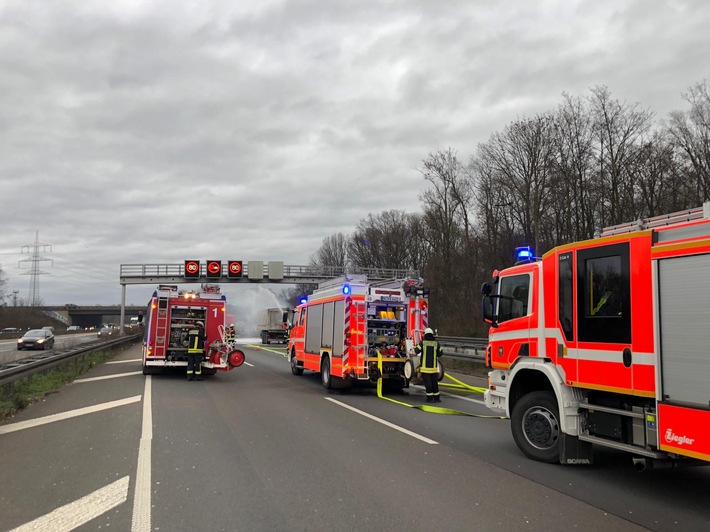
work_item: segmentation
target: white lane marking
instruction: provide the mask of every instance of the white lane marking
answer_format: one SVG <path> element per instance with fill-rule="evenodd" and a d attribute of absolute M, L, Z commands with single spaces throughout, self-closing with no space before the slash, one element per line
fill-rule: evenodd
<path fill-rule="evenodd" d="M 151 474 L 152 438 L 153 434 L 152 427 L 152 378 L 149 374 L 146 378 L 144 391 L 142 429 L 138 458 L 132 520 L 132 532 L 151 532 Z"/>
<path fill-rule="evenodd" d="M 74 380 L 73 383 L 83 383 L 104 380 L 106 380 L 123 377 L 137 375 L 142 375 L 142 371 L 138 371 L 134 372 L 130 372 L 110 375 L 104 376 L 95 377 L 91 378 L 79 379 Z"/>
<path fill-rule="evenodd" d="M 54 422 L 84 415 L 122 406 L 140 401 L 142 396 L 139 395 L 128 398 L 109 402 L 82 408 L 34 419 L 1 426 L 0 427 L 0 434 L 4 434 L 26 429 Z"/>
<path fill-rule="evenodd" d="M 378 422 L 429 444 L 438 444 L 438 442 L 413 432 L 387 421 L 363 411 L 329 397 L 325 397 L 325 399 L 331 402 L 350 410 L 363 416 Z"/>
<path fill-rule="evenodd" d="M 254 367 L 254 365 L 245 361 L 244 361 L 243 365 L 244 364 L 250 367 Z"/>
<path fill-rule="evenodd" d="M 127 500 L 129 477 L 126 476 L 73 502 L 59 508 L 35 520 L 16 528 L 11 532 L 31 532 L 44 531 L 49 532 L 70 531 L 109 511 Z"/>
<path fill-rule="evenodd" d="M 131 360 L 127 360 L 109 361 L 104 364 L 116 364 L 131 363 L 142 362 L 142 359 L 129 359 Z"/>

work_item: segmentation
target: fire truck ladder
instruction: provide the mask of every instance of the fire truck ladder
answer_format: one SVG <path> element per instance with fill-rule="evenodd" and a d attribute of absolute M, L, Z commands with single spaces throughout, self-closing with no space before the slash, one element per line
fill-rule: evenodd
<path fill-rule="evenodd" d="M 159 297 L 157 303 L 158 304 L 156 324 L 155 356 L 164 357 L 166 356 L 166 347 L 168 343 L 170 332 L 168 316 L 168 296 Z"/>
<path fill-rule="evenodd" d="M 710 219 L 710 202 L 706 202 L 700 207 L 689 209 L 665 215 L 639 219 L 633 222 L 628 222 L 604 228 L 601 233 L 600 237 L 610 236 L 620 234 L 646 230 L 660 227 L 664 227 L 696 220 Z"/>
<path fill-rule="evenodd" d="M 354 301 L 352 305 L 351 318 L 353 324 L 357 324 L 357 331 L 364 331 L 364 334 L 358 334 L 353 337 L 357 339 L 357 342 L 351 345 L 351 350 L 355 360 L 349 364 L 356 368 L 356 374 L 357 378 L 368 377 L 368 369 L 365 364 L 365 359 L 367 355 L 368 346 L 367 329 L 367 316 L 366 312 L 367 304 L 361 301 Z"/>

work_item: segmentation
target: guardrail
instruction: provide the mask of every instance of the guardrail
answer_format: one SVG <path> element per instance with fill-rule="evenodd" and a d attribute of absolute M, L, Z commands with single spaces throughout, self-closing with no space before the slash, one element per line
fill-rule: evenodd
<path fill-rule="evenodd" d="M 2 364 L 0 367 L 0 386 L 7 384 L 19 379 L 50 368 L 87 353 L 101 349 L 113 347 L 124 343 L 128 343 L 140 338 L 141 335 L 131 335 L 129 336 L 121 336 L 107 341 L 93 342 L 74 349 L 54 353 L 50 352 L 42 355 L 35 355 L 25 358 Z"/>
<path fill-rule="evenodd" d="M 454 359 L 466 360 L 480 362 L 485 362 L 485 352 L 488 342 L 488 338 L 476 338 L 458 337 L 438 336 L 437 338 L 443 350 L 444 356 Z"/>

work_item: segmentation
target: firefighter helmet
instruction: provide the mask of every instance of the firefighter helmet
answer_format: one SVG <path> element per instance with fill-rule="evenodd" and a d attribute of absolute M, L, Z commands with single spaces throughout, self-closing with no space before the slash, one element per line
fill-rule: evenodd
<path fill-rule="evenodd" d="M 197 321 L 195 325 L 199 327 L 204 327 L 204 323 L 201 321 Z"/>
<path fill-rule="evenodd" d="M 430 328 L 426 328 L 424 331 L 424 334 L 427 335 L 434 335 L 434 331 Z"/>

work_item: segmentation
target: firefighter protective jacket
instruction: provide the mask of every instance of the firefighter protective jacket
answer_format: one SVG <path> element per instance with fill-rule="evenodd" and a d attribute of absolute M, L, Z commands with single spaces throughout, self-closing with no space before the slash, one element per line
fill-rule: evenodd
<path fill-rule="evenodd" d="M 438 373 L 438 367 L 437 362 L 438 358 L 442 353 L 442 348 L 436 340 L 430 339 L 425 339 L 416 346 L 415 351 L 419 354 L 421 354 L 421 373 Z"/>
<path fill-rule="evenodd" d="M 204 351 L 205 334 L 202 328 L 197 327 L 189 330 L 188 333 L 188 354 L 202 354 Z"/>

